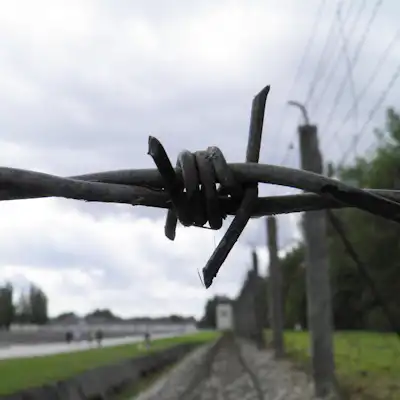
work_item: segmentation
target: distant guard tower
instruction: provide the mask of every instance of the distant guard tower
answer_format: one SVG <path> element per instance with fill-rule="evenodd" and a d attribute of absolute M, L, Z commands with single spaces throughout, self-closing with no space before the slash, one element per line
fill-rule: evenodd
<path fill-rule="evenodd" d="M 231 300 L 225 297 L 219 297 L 216 308 L 216 324 L 217 330 L 222 331 L 232 331 L 234 327 L 233 311 L 232 302 Z"/>

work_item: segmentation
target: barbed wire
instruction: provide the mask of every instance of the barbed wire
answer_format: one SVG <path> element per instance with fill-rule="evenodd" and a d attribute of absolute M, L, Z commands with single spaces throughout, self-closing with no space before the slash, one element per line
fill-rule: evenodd
<path fill-rule="evenodd" d="M 372 120 L 377 111 L 380 109 L 384 101 L 391 90 L 395 84 L 400 75 L 400 64 L 399 64 L 387 85 L 374 105 L 369 112 L 368 116 L 361 128 L 353 138 L 352 142 L 344 153 L 339 163 L 339 166 L 343 166 L 352 150 L 355 151 L 360 139 L 366 128 Z"/>
<path fill-rule="evenodd" d="M 319 57 L 315 71 L 310 83 L 309 89 L 306 96 L 305 105 L 307 106 L 311 100 L 315 91 L 316 87 L 320 80 L 322 76 L 323 66 L 323 62 L 325 54 L 329 46 L 330 40 L 333 35 L 336 21 L 336 16 L 334 16 L 328 32 L 326 38 L 326 39 Z M 295 133 L 293 133 L 290 140 L 281 162 L 281 164 L 285 164 L 286 161 L 291 149 L 293 148 L 293 144 Z M 344 24 L 350 15 L 354 2 L 351 2 L 344 19 Z M 342 0 L 337 4 L 336 11 L 341 10 L 343 4 L 343 0 Z"/>
<path fill-rule="evenodd" d="M 326 0 L 322 0 L 319 5 L 318 9 L 317 9 L 313 24 L 308 39 L 304 48 L 302 56 L 298 65 L 291 85 L 286 97 L 289 97 L 295 85 L 300 77 L 304 63 L 309 52 L 312 46 L 313 42 L 316 37 L 316 32 L 320 23 L 323 10 L 326 4 Z M 285 108 L 282 113 L 278 125 L 277 132 L 280 137 L 280 135 L 284 125 L 285 119 L 286 114 L 287 116 L 287 109 Z"/>
<path fill-rule="evenodd" d="M 337 67 L 341 59 L 341 52 L 339 47 L 339 51 L 336 57 L 331 56 L 334 61 L 330 64 L 331 66 L 330 70 L 326 75 L 325 83 L 323 86 L 321 91 L 319 92 L 319 96 L 313 101 L 315 105 L 312 111 L 315 114 L 322 103 L 322 99 L 323 99 L 327 89 L 332 84 L 333 80 L 333 74 L 337 71 Z M 348 37 L 348 42 L 352 36 L 359 21 L 366 4 L 366 0 L 362 1 L 352 25 L 349 30 Z M 341 25 L 340 27 L 343 32 L 341 35 L 343 40 L 344 33 L 344 29 L 346 24 L 346 20 L 345 19 L 338 21 Z"/>
<path fill-rule="evenodd" d="M 353 75 L 353 70 L 357 63 L 360 55 L 373 23 L 384 0 L 378 0 L 375 5 L 370 18 L 367 23 L 364 30 L 361 38 L 357 45 L 353 58 L 347 60 L 347 65 L 348 71 L 344 76 L 338 87 L 332 106 L 329 112 L 325 122 L 323 125 L 324 129 L 331 124 L 331 120 L 332 121 L 341 98 L 348 78 L 350 82 L 353 98 L 353 103 L 354 105 L 353 110 L 356 111 L 358 106 L 356 99 Z M 346 46 L 345 39 L 343 39 L 343 50 L 345 54 L 346 60 L 348 57 L 346 50 Z"/>
<path fill-rule="evenodd" d="M 359 93 L 356 97 L 356 100 L 351 106 L 346 113 L 339 126 L 333 133 L 330 137 L 332 138 L 330 139 L 326 146 L 330 145 L 333 140 L 337 139 L 337 135 L 348 121 L 349 120 L 356 105 L 364 98 L 366 93 L 371 86 L 374 82 L 380 71 L 386 59 L 389 55 L 393 47 L 400 37 L 400 30 L 399 28 L 391 41 L 382 53 L 379 59 L 376 64 L 374 69 L 363 87 Z"/>
<path fill-rule="evenodd" d="M 325 43 L 320 55 L 315 71 L 313 78 L 311 81 L 310 86 L 304 103 L 306 107 L 312 98 L 314 94 L 316 87 L 323 75 L 322 75 L 324 68 L 323 62 L 325 53 L 328 49 L 329 41 L 333 34 L 336 23 L 336 13 L 341 11 L 343 5 L 343 1 L 338 3 L 335 13 L 333 17 L 331 25 L 328 33 L 326 39 Z M 343 22 L 346 23 L 350 15 L 352 8 L 355 3 L 350 1 L 350 5 L 344 18 Z"/>
<path fill-rule="evenodd" d="M 307 171 L 258 163 L 266 101 L 270 87 L 266 87 L 255 96 L 252 105 L 249 136 L 245 163 L 228 164 L 219 148 L 210 146 L 206 151 L 190 152 L 186 150 L 178 155 L 177 167 L 173 167 L 163 146 L 155 137 L 149 137 L 148 154 L 152 157 L 157 169 L 126 170 L 102 172 L 70 177 L 61 177 L 33 171 L 4 167 L 0 167 L 0 201 L 52 197 L 58 197 L 81 200 L 155 207 L 168 210 L 164 234 L 173 241 L 178 220 L 184 226 L 206 227 L 207 222 L 212 230 L 219 230 L 226 215 L 234 215 L 233 220 L 203 270 L 203 278 L 206 288 L 210 287 L 219 270 L 250 219 L 268 215 L 332 208 L 354 207 L 396 222 L 400 223 L 400 191 L 376 190 L 365 190 L 353 187 L 333 179 Z M 284 196 L 258 197 L 258 183 L 286 186 L 303 190 L 309 193 Z"/>
<path fill-rule="evenodd" d="M 335 215 L 331 210 L 327 210 L 327 215 L 329 220 L 337 234 L 347 253 L 356 266 L 359 273 L 362 277 L 369 287 L 375 299 L 381 308 L 392 329 L 400 340 L 400 325 L 393 314 L 391 312 L 390 308 L 381 293 L 370 274 L 366 265 L 362 262 L 361 258 L 353 246 L 347 235 L 342 221 L 339 216 Z"/>

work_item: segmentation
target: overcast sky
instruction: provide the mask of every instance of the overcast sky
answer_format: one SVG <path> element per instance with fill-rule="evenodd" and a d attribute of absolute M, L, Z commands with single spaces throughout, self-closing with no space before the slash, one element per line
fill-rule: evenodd
<path fill-rule="evenodd" d="M 400 64 L 400 37 L 393 41 L 397 34 L 400 5 L 396 0 L 379 1 L 369 0 L 325 1 L 304 64 L 298 67 L 313 28 L 321 0 L 218 0 L 189 1 L 79 0 L 0 1 L 0 165 L 67 175 L 114 169 L 153 167 L 152 159 L 146 154 L 149 133 L 160 139 L 173 161 L 181 150 L 202 150 L 211 145 L 220 146 L 229 162 L 244 161 L 252 97 L 266 84 L 272 85 L 267 104 L 261 162 L 298 167 L 296 127 L 299 121 L 299 110 L 286 106 L 288 100 L 308 101 L 310 119 L 318 125 L 325 159 L 339 160 L 357 135 L 360 139 L 357 149 L 361 153 L 373 145 L 372 129 L 383 124 L 385 106 L 399 107 L 400 83 L 395 83 L 374 114 L 370 114 Z M 201 316 L 206 298 L 215 294 L 235 295 L 249 266 L 251 246 L 257 246 L 265 273 L 267 262 L 264 221 L 260 219 L 252 222 L 228 259 L 211 289 L 204 290 L 198 275 L 223 232 L 179 227 L 174 243 L 163 237 L 164 212 L 116 205 L 86 204 L 64 199 L 47 199 L 0 203 L 0 279 L 14 281 L 20 288 L 30 280 L 40 285 L 49 296 L 51 314 L 72 310 L 83 313 L 98 307 L 106 307 L 123 316 L 181 314 Z M 295 216 L 279 219 L 280 245 L 285 247 L 298 237 Z M 288 190 L 265 186 L 261 193 L 274 195 Z M 368 32 L 363 34 L 375 9 L 376 16 Z M 364 34 L 365 39 L 356 58 L 356 50 Z M 322 75 L 315 79 L 318 64 Z M 336 13 L 339 2 L 342 6 L 340 14 Z M 326 52 L 322 53 L 329 32 Z M 362 129 L 370 115 L 371 122 Z M 293 140 L 293 150 L 286 151 Z"/>

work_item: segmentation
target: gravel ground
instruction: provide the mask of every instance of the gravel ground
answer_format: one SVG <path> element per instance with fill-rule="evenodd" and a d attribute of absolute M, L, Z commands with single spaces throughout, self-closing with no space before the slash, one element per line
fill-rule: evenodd
<path fill-rule="evenodd" d="M 200 348 L 191 353 L 168 374 L 159 381 L 146 392 L 137 397 L 138 400 L 265 400 L 314 400 L 313 386 L 308 376 L 303 372 L 292 367 L 288 360 L 275 361 L 271 351 L 267 350 L 261 351 L 248 342 L 239 341 L 235 343 L 230 340 L 224 340 L 214 349 L 209 345 Z"/>

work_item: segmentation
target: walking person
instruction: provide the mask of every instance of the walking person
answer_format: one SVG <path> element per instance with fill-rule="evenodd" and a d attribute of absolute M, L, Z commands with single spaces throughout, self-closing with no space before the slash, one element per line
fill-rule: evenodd
<path fill-rule="evenodd" d="M 95 334 L 95 337 L 99 347 L 101 347 L 103 338 L 104 337 L 103 332 L 101 329 L 98 329 Z"/>
<path fill-rule="evenodd" d="M 73 338 L 73 333 L 71 331 L 67 331 L 65 334 L 65 339 L 67 344 L 70 344 L 72 342 Z"/>
<path fill-rule="evenodd" d="M 147 330 L 144 336 L 144 340 L 146 349 L 148 350 L 150 347 L 151 341 L 151 337 L 149 332 Z"/>

